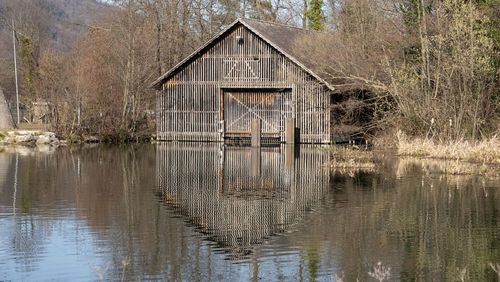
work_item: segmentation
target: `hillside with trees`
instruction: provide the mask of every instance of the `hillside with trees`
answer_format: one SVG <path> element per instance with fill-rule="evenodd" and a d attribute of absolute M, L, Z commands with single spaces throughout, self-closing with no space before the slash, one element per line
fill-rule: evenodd
<path fill-rule="evenodd" d="M 50 50 L 63 54 L 70 54 L 78 37 L 85 34 L 89 25 L 93 22 L 102 18 L 110 8 L 106 5 L 93 0 L 0 0 L 0 86 L 3 87 L 9 100 L 13 100 L 15 93 L 13 52 L 12 29 L 12 23 L 16 31 L 16 39 L 18 55 L 18 67 L 20 72 L 21 90 L 21 97 L 29 99 L 33 91 L 33 80 L 36 73 L 40 58 L 43 52 Z"/>

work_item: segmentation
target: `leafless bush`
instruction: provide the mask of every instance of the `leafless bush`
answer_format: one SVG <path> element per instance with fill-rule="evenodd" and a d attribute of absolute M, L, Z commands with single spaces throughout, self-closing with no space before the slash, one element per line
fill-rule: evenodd
<path fill-rule="evenodd" d="M 374 95 L 369 101 L 373 108 L 372 113 L 374 122 L 368 126 L 376 126 L 380 129 L 397 128 L 412 136 L 428 136 L 441 140 L 476 139 L 492 135 L 496 129 L 495 113 L 499 110 L 495 97 L 495 69 L 492 63 L 498 55 L 498 50 L 494 49 L 492 40 L 488 37 L 486 26 L 489 18 L 483 17 L 473 2 L 450 0 L 435 2 L 432 12 L 418 6 L 416 23 L 410 28 L 405 22 L 404 14 L 396 8 L 398 1 L 340 1 L 335 31 L 328 34 L 317 34 L 298 41 L 295 47 L 312 68 L 322 74 L 341 93 L 356 90 L 366 91 Z"/>

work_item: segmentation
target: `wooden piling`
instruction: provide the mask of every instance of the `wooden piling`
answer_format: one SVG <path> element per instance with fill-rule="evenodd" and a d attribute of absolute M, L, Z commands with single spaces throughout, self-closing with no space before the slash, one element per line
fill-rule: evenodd
<path fill-rule="evenodd" d="M 296 140 L 295 135 L 295 118 L 286 118 L 285 123 L 285 143 L 290 144 L 294 144 Z"/>
<path fill-rule="evenodd" d="M 251 148 L 251 174 L 249 174 L 253 177 L 259 177 L 261 174 L 261 152 L 260 148 Z"/>
<path fill-rule="evenodd" d="M 259 119 L 252 119 L 251 122 L 251 146 L 254 147 L 260 147 L 261 145 L 261 120 Z"/>
<path fill-rule="evenodd" d="M 295 157 L 295 146 L 292 144 L 285 144 L 284 146 L 283 144 L 285 151 L 285 167 L 287 171 L 291 174 L 292 174 L 296 171 L 294 171 Z"/>

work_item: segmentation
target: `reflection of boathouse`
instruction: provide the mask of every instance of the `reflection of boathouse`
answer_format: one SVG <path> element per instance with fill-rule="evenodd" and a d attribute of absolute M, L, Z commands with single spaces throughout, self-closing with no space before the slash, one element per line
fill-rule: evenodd
<path fill-rule="evenodd" d="M 245 254 L 253 244 L 259 243 L 274 234 L 286 231 L 290 225 L 297 223 L 307 210 L 322 198 L 328 187 L 329 181 L 329 171 L 321 168 L 327 156 L 314 147 L 301 147 L 300 152 L 294 152 L 294 147 L 284 147 L 255 149 L 238 147 L 226 147 L 218 144 L 166 143 L 157 145 L 157 157 L 158 183 L 162 200 L 181 214 L 210 238 L 235 254 Z"/>

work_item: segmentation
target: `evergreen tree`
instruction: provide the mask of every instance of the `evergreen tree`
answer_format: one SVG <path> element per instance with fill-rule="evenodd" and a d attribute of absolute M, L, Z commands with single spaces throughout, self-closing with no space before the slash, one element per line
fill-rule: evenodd
<path fill-rule="evenodd" d="M 322 9 L 323 5 L 323 1 L 321 0 L 311 0 L 309 4 L 309 7 L 306 12 L 306 17 L 308 21 L 308 27 L 313 30 L 322 31 L 324 28 L 324 22 L 326 18 L 326 17 Z"/>

